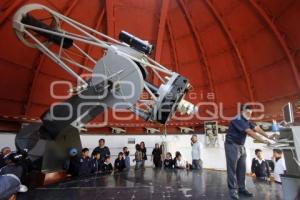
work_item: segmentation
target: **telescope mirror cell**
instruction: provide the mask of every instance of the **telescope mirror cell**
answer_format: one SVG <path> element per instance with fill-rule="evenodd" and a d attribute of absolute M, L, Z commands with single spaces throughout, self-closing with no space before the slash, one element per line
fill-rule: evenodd
<path fill-rule="evenodd" d="M 108 49 L 106 55 L 101 58 L 97 63 L 93 71 L 92 78 L 92 85 L 96 85 L 104 81 L 111 81 L 113 86 L 112 89 L 105 100 L 106 106 L 116 109 L 126 109 L 130 107 L 138 101 L 143 91 L 144 86 L 144 82 L 142 74 L 139 68 L 135 62 L 130 59 L 116 53 L 114 50 Z"/>

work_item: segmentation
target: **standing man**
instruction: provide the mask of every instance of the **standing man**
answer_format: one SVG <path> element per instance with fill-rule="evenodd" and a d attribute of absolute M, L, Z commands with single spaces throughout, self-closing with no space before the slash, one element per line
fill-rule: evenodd
<path fill-rule="evenodd" d="M 230 191 L 230 194 L 233 199 L 239 199 L 239 194 L 247 197 L 251 197 L 254 195 L 246 189 L 245 183 L 246 165 L 246 151 L 244 146 L 247 135 L 261 142 L 269 145 L 270 144 L 268 140 L 265 140 L 261 137 L 257 135 L 257 133 L 268 139 L 273 139 L 275 135 L 269 136 L 258 126 L 253 123 L 249 121 L 251 117 L 252 113 L 252 108 L 248 105 L 241 105 L 240 110 L 240 114 L 235 117 L 230 123 L 228 131 L 225 142 L 225 154 L 226 154 L 228 186 Z"/>
<path fill-rule="evenodd" d="M 200 141 L 198 141 L 197 136 L 195 133 L 191 138 L 192 152 L 192 169 L 194 169 L 201 170 L 202 168 L 202 161 L 201 157 L 202 145 Z"/>
<path fill-rule="evenodd" d="M 108 156 L 110 156 L 110 151 L 108 147 L 106 146 L 105 145 L 105 141 L 102 137 L 99 141 L 99 146 L 97 147 L 93 150 L 93 154 L 96 154 L 94 153 L 99 152 L 100 154 L 100 161 L 103 162 L 104 162 L 105 158 Z"/>

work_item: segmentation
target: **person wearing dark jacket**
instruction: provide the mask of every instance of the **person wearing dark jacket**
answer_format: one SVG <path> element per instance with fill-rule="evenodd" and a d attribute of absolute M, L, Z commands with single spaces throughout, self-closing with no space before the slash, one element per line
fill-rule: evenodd
<path fill-rule="evenodd" d="M 267 162 L 263 159 L 262 150 L 258 149 L 255 150 L 256 158 L 253 158 L 251 168 L 252 173 L 254 173 L 257 178 L 264 180 L 268 180 L 270 176 L 270 168 L 268 162 Z"/>
<path fill-rule="evenodd" d="M 80 160 L 79 156 L 75 155 L 77 156 L 74 156 L 70 157 L 69 165 L 68 169 L 68 173 L 69 173 L 73 176 L 78 176 L 79 170 L 79 160 Z"/>
<path fill-rule="evenodd" d="M 79 168 L 78 164 L 79 162 L 78 150 L 75 148 L 70 148 L 68 153 L 69 155 L 69 159 L 65 161 L 64 168 L 65 169 L 69 172 L 68 173 L 72 175 L 73 176 L 77 176 L 78 174 L 78 166 Z"/>
<path fill-rule="evenodd" d="M 91 163 L 91 159 L 89 157 L 89 150 L 88 148 L 84 148 L 83 150 L 82 148 L 82 155 L 80 159 L 79 158 L 79 162 L 78 175 L 81 176 L 87 176 L 91 175 L 92 171 Z"/>
<path fill-rule="evenodd" d="M 5 166 L 0 169 L 0 175 L 10 174 L 14 174 L 16 176 L 21 180 L 23 172 L 23 169 L 21 165 L 17 165 L 14 163 L 11 162 L 9 163 Z"/>
<path fill-rule="evenodd" d="M 161 168 L 162 166 L 162 160 L 161 155 L 162 157 L 162 151 L 158 143 L 157 144 L 156 142 L 155 147 L 152 152 L 152 159 L 154 164 L 156 168 Z"/>
<path fill-rule="evenodd" d="M 105 159 L 105 160 L 101 168 L 101 171 L 104 173 L 109 174 L 113 171 L 113 167 L 111 163 L 111 159 L 110 156 L 106 156 Z"/>
<path fill-rule="evenodd" d="M 4 156 L 4 160 L 5 166 L 0 169 L 0 199 L 4 199 L 9 198 L 9 196 L 16 193 L 17 192 L 25 192 L 28 190 L 27 186 L 23 185 L 22 184 L 23 179 L 24 171 L 22 164 L 22 162 L 26 162 L 25 157 L 18 152 L 10 152 Z"/>
<path fill-rule="evenodd" d="M 164 161 L 164 168 L 167 169 L 173 169 L 174 167 L 174 162 L 172 158 L 172 156 L 170 152 L 169 151 L 166 155 L 166 159 Z"/>
<path fill-rule="evenodd" d="M 110 151 L 108 147 L 106 146 L 105 145 L 105 141 L 103 138 L 99 140 L 99 146 L 94 149 L 93 152 L 93 153 L 95 152 L 99 152 L 100 154 L 100 159 L 103 163 L 104 161 L 106 157 L 106 156 L 110 156 Z"/>
<path fill-rule="evenodd" d="M 101 168 L 103 164 L 101 161 L 100 153 L 98 152 L 93 152 L 92 156 L 91 165 L 92 169 L 92 173 L 97 173 L 101 171 Z"/>
<path fill-rule="evenodd" d="M 10 153 L 4 157 L 5 166 L 0 169 L 0 175 L 11 174 L 13 174 L 18 177 L 21 181 L 21 183 L 24 179 L 25 173 L 24 174 L 23 162 L 25 162 L 25 158 L 18 152 L 12 152 Z"/>
<path fill-rule="evenodd" d="M 144 170 L 145 166 L 145 163 L 147 159 L 147 150 L 145 146 L 145 143 L 142 141 L 140 144 L 141 152 L 143 153 L 143 157 L 141 166 Z"/>
<path fill-rule="evenodd" d="M 121 151 L 118 155 L 118 157 L 115 161 L 114 166 L 115 171 L 121 172 L 122 171 L 126 168 L 125 161 L 123 157 L 123 153 Z"/>

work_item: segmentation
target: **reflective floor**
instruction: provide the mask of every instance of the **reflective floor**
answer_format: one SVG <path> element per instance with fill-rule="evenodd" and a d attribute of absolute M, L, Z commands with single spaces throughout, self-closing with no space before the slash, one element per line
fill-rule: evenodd
<path fill-rule="evenodd" d="M 74 179 L 70 180 L 50 186 L 37 188 L 30 191 L 25 194 L 18 195 L 18 200 L 31 200 L 35 199 L 52 200 L 82 199 L 86 200 L 123 199 L 121 200 L 134 199 L 140 200 L 145 199 L 152 199 L 156 200 L 171 199 L 230 199 L 228 192 L 226 181 L 226 172 L 204 170 L 200 172 L 181 170 L 156 170 L 148 167 L 145 171 L 132 171 L 111 175 L 98 175 L 93 177 L 82 179 Z M 247 184 L 248 190 L 254 193 L 255 197 L 250 199 L 282 199 L 282 189 L 280 185 L 276 184 L 270 184 L 259 182 L 254 182 L 251 177 L 247 177 Z"/>

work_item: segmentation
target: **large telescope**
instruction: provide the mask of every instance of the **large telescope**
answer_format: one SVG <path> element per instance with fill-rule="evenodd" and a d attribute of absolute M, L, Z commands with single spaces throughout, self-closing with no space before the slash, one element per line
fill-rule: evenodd
<path fill-rule="evenodd" d="M 153 49 L 152 44 L 122 30 L 119 36 L 120 41 L 110 37 L 61 14 L 45 6 L 38 4 L 29 4 L 20 8 L 15 14 L 13 21 L 13 28 L 18 38 L 29 47 L 38 49 L 77 80 L 77 84 L 70 91 L 72 95 L 69 99 L 53 104 L 41 117 L 41 123 L 24 125 L 16 137 L 16 146 L 20 149 L 28 149 L 30 157 L 37 167 L 43 170 L 54 170 L 61 169 L 63 163 L 67 156 L 67 149 L 71 147 L 81 150 L 81 144 L 79 134 L 86 124 L 108 108 L 117 109 L 128 109 L 147 121 L 165 124 L 177 111 L 183 114 L 191 114 L 196 111 L 194 105 L 183 99 L 190 86 L 186 78 L 168 69 L 149 57 Z M 95 48 L 104 49 L 104 55 L 100 58 L 95 58 L 83 49 L 83 45 L 91 45 Z M 87 79 L 76 73 L 73 69 L 77 67 L 87 75 Z M 151 98 L 145 99 L 139 99 L 145 90 Z M 81 55 L 87 62 L 78 61 L 73 55 Z M 88 62 L 95 64 L 93 69 L 87 66 Z M 155 78 L 150 80 L 149 75 L 151 71 Z M 57 48 L 50 48 L 54 44 Z"/>

